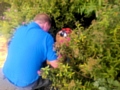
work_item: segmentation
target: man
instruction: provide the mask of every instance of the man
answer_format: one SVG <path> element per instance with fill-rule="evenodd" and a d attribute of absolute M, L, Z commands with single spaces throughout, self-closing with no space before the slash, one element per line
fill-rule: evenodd
<path fill-rule="evenodd" d="M 51 18 L 46 14 L 40 14 L 36 15 L 33 21 L 27 25 L 20 26 L 16 31 L 13 38 L 12 39 L 8 48 L 8 54 L 4 65 L 2 70 L 5 78 L 2 78 L 4 83 L 5 79 L 8 84 L 9 84 L 10 88 L 6 90 L 33 90 L 33 87 L 35 87 L 39 78 L 39 76 L 37 73 L 38 70 L 42 67 L 44 62 L 47 60 L 47 61 L 53 68 L 57 68 L 58 67 L 58 63 L 56 54 L 54 50 L 53 51 L 53 46 L 54 42 L 53 38 L 48 32 L 51 26 Z M 5 89 L 1 89 L 1 84 L 0 86 L 0 90 L 4 90 Z M 7 84 L 6 85 L 7 87 Z"/>

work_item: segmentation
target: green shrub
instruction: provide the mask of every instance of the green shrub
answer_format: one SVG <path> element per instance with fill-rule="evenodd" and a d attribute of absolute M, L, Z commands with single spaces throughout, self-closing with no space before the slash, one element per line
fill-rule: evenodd
<path fill-rule="evenodd" d="M 73 29 L 74 29 L 70 37 L 71 39 L 69 46 L 63 45 L 63 47 L 61 47 L 61 51 L 57 53 L 59 54 L 60 52 L 66 54 L 69 60 L 65 63 L 60 63 L 59 68 L 57 69 L 52 69 L 48 67 L 41 69 L 43 70 L 42 77 L 44 78 L 48 78 L 53 81 L 53 86 L 57 87 L 61 90 L 120 90 L 120 69 L 119 71 L 120 65 L 120 34 L 120 11 L 119 0 L 30 0 L 26 1 L 18 0 L 1 0 L 1 2 L 3 1 L 8 3 L 12 6 L 11 7 L 7 8 L 5 12 L 4 13 L 4 19 L 0 21 L 0 33 L 4 34 L 5 35 L 9 38 L 14 31 L 16 27 L 25 23 L 32 21 L 33 17 L 38 13 L 44 12 L 49 14 L 52 18 L 54 21 L 54 23 L 51 31 L 53 34 L 59 30 L 63 27 L 67 26 Z M 84 17 L 90 17 L 94 12 L 96 16 L 96 20 L 93 20 L 91 24 L 88 28 L 83 28 L 80 23 L 83 19 L 83 16 L 81 19 L 81 15 L 84 15 Z M 77 28 L 72 28 L 75 26 Z M 78 15 L 76 18 L 76 14 Z"/>
<path fill-rule="evenodd" d="M 78 23 L 76 23 L 77 28 L 73 31 L 70 37 L 71 39 L 69 46 L 63 45 L 63 47 L 61 47 L 61 53 L 63 53 L 67 55 L 70 60 L 68 63 L 60 63 L 60 67 L 56 70 L 56 69 L 43 68 L 43 78 L 50 78 L 53 82 L 53 86 L 60 88 L 60 90 L 119 90 L 120 88 L 120 56 L 120 29 L 120 11 L 119 13 L 120 8 L 119 5 L 112 5 L 110 4 L 98 11 L 98 13 L 99 17 L 95 20 L 94 20 L 89 28 L 85 29 Z M 58 54 L 60 53 L 59 51 Z"/>
<path fill-rule="evenodd" d="M 49 14 L 52 18 L 54 22 L 53 21 L 53 26 L 51 32 L 54 33 L 55 33 L 63 27 L 69 27 L 73 28 L 75 26 L 75 22 L 78 21 L 83 21 L 83 17 L 80 16 L 84 14 L 85 14 L 85 17 L 90 17 L 93 12 L 97 13 L 97 10 L 99 10 L 101 6 L 102 6 L 104 2 L 101 0 L 80 0 L 82 1 L 76 0 L 31 0 L 27 1 L 21 0 L 23 1 L 17 0 L 1 0 L 2 3 L 2 1 L 6 2 L 12 6 L 10 7 L 8 7 L 4 13 L 4 20 L 0 21 L 0 32 L 4 34 L 7 34 L 8 37 L 12 34 L 15 28 L 24 23 L 26 23 L 30 22 L 37 13 L 44 13 L 44 12 Z M 77 14 L 77 18 L 76 16 Z"/>

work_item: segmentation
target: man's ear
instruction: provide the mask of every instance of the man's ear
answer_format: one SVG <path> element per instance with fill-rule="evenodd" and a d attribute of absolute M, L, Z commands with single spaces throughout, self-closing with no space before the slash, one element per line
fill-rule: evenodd
<path fill-rule="evenodd" d="M 46 27 L 48 25 L 47 22 L 44 22 L 44 26 Z"/>

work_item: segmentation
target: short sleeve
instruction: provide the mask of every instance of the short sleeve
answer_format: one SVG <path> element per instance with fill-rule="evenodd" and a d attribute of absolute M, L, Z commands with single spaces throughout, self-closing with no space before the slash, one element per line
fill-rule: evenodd
<path fill-rule="evenodd" d="M 47 59 L 48 61 L 52 61 L 57 59 L 57 55 L 55 50 L 54 49 L 54 40 L 52 36 L 49 36 L 47 44 Z"/>

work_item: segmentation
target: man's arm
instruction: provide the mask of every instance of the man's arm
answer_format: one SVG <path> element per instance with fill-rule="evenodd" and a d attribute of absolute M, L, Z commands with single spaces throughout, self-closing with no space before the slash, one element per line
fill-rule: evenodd
<path fill-rule="evenodd" d="M 53 67 L 54 68 L 58 68 L 58 60 L 48 61 L 47 59 L 47 64 Z"/>

